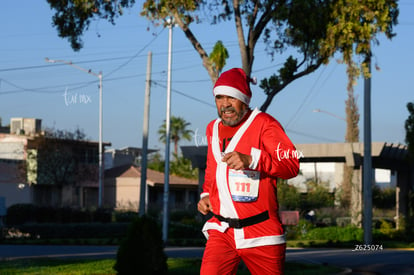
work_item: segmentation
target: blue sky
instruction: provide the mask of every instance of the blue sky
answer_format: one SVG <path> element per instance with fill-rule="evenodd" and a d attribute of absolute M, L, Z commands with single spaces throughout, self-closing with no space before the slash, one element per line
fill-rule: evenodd
<path fill-rule="evenodd" d="M 70 61 L 85 69 L 103 73 L 103 140 L 112 143 L 112 148 L 120 148 L 128 146 L 141 147 L 143 122 L 145 82 L 148 51 L 152 52 L 152 79 L 154 84 L 151 89 L 149 146 L 164 151 L 164 145 L 159 142 L 157 131 L 166 116 L 166 100 L 168 41 L 168 29 L 152 28 L 151 24 L 139 15 L 140 1 L 117 20 L 115 27 L 103 20 L 93 22 L 83 37 L 84 47 L 78 53 L 72 50 L 68 41 L 58 37 L 57 32 L 51 25 L 52 12 L 45 1 L 23 0 L 19 1 L 3 0 L 0 12 L 0 113 L 3 125 L 9 124 L 11 117 L 32 117 L 42 119 L 42 126 L 68 130 L 83 129 L 90 139 L 98 141 L 99 109 L 99 91 L 96 77 L 64 64 L 54 65 L 45 62 L 45 57 L 52 59 Z M 281 122 L 294 143 L 343 142 L 345 133 L 345 122 L 337 117 L 345 117 L 346 81 L 345 66 L 338 63 L 333 59 L 328 66 L 322 67 L 314 73 L 298 80 L 277 95 L 267 111 Z M 412 50 L 414 38 L 414 1 L 401 0 L 399 23 L 395 29 L 397 36 L 391 41 L 380 35 L 380 45 L 374 48 L 374 60 L 381 69 L 372 73 L 372 140 L 396 143 L 404 143 L 405 134 L 404 123 L 408 115 L 406 104 L 414 99 L 412 80 L 414 55 Z M 179 28 L 173 28 L 171 115 L 182 117 L 191 124 L 190 128 L 201 137 L 204 133 L 206 124 L 217 116 L 212 95 L 212 84 L 197 54 Z M 222 40 L 229 51 L 230 57 L 225 68 L 240 67 L 239 48 L 232 23 L 218 26 L 204 25 L 195 26 L 194 33 L 209 53 L 217 40 Z M 283 62 L 277 59 L 272 62 L 260 43 L 256 52 L 253 74 L 259 80 L 271 73 L 271 66 Z M 363 82 L 361 78 L 355 88 L 361 115 L 360 129 L 362 133 L 359 140 L 363 141 Z M 258 86 L 252 86 L 253 94 L 251 107 L 260 107 L 266 98 Z M 181 145 L 197 145 L 194 139 Z M 324 112 L 313 112 L 317 108 Z"/>

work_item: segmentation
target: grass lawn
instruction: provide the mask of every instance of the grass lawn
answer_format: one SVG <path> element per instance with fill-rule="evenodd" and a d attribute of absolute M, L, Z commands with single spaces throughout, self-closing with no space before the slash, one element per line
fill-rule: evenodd
<path fill-rule="evenodd" d="M 52 274 L 59 275 L 68 274 L 73 275 L 102 274 L 117 274 L 113 268 L 116 261 L 112 259 L 98 260 L 58 259 L 42 258 L 40 259 L 14 260 L 12 261 L 0 261 L 0 274 L 4 275 L 8 274 L 37 275 L 47 275 Z M 306 275 L 311 274 L 319 275 L 339 273 L 341 270 L 337 268 L 328 266 L 303 264 L 301 263 L 288 263 L 286 265 L 285 275 L 289 275 L 302 274 Z M 182 275 L 194 275 L 199 274 L 201 259 L 169 259 L 168 262 L 169 274 Z M 240 267 L 238 275 L 246 275 L 251 274 L 246 270 Z"/>

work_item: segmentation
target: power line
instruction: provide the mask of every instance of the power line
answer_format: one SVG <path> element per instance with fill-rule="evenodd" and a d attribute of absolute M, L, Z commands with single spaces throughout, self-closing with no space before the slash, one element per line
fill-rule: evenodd
<path fill-rule="evenodd" d="M 105 81 L 107 81 L 107 77 L 113 74 L 119 70 L 124 67 L 128 64 L 138 56 L 141 54 L 144 49 L 145 49 L 155 41 L 163 31 L 166 28 L 164 28 L 157 34 L 156 34 L 154 38 L 145 45 L 144 46 L 144 47 L 139 50 L 125 62 L 110 72 L 106 74 L 105 75 Z M 76 88 L 74 89 L 79 89 L 90 85 L 91 84 L 97 82 L 95 81 Z"/>
<path fill-rule="evenodd" d="M 35 88 L 27 88 L 19 86 L 18 85 L 4 79 L 0 79 L 2 81 L 20 90 L 15 90 L 0 92 L 0 96 L 6 94 L 20 93 L 24 92 L 43 93 L 57 93 L 61 91 L 47 91 L 51 89 L 64 88 L 74 86 L 76 87 L 70 89 L 72 90 L 76 90 L 94 83 L 99 82 L 97 81 L 92 81 L 73 83 L 65 84 Z M 145 74 L 135 74 L 137 75 L 132 75 L 114 78 L 109 78 L 105 80 L 106 82 L 119 80 L 124 79 L 139 77 Z"/>
<path fill-rule="evenodd" d="M 154 42 L 161 34 L 165 28 L 163 28 L 158 34 L 154 35 L 155 37 L 132 56 L 127 56 L 113 57 L 97 59 L 80 61 L 76 61 L 76 64 L 94 63 L 99 62 L 114 61 L 118 60 L 129 59 L 128 60 L 106 75 L 106 76 L 110 75 L 114 73 L 131 62 L 134 59 L 139 56 L 142 52 L 144 50 Z M 26 66 L 20 67 L 15 67 L 0 69 L 0 72 L 4 72 L 15 71 L 25 70 L 40 69 L 53 66 L 62 66 L 65 64 L 60 63 L 56 63 L 52 65 L 51 64 L 41 65 Z M 193 49 L 189 47 L 187 50 L 177 50 L 173 52 L 175 53 L 180 53 L 193 52 Z"/>
<path fill-rule="evenodd" d="M 150 41 L 142 48 L 131 57 L 125 62 L 109 73 L 104 76 L 106 77 L 110 75 L 111 75 L 122 68 L 128 64 L 139 55 L 139 54 L 156 40 L 164 30 L 166 28 L 162 28 L 162 30 L 157 34 L 156 34 L 154 38 Z"/>
<path fill-rule="evenodd" d="M 18 89 L 19 90 L 0 91 L 0 95 L 19 93 L 25 92 L 42 93 L 57 93 L 61 91 L 48 91 L 49 89 L 72 87 L 71 90 L 77 90 L 96 83 L 98 81 L 77 82 L 58 85 L 48 86 L 36 88 L 26 88 L 5 79 L 1 78 L 0 80 Z M 143 74 L 135 74 L 131 75 L 108 78 L 105 79 L 105 82 L 111 81 L 115 81 L 124 79 L 128 79 L 138 77 L 145 76 L 144 72 Z M 114 60 L 123 59 L 127 58 L 131 59 L 134 57 L 119 57 L 113 58 L 100 59 L 85 61 L 76 62 L 77 64 L 98 62 Z M 207 79 L 181 80 L 175 80 L 174 83 L 193 83 L 208 82 L 212 80 L 205 78 Z M 42 68 L 47 66 L 50 67 L 50 65 L 42 65 L 40 66 L 33 66 L 23 67 L 4 69 L 5 70 L 22 70 L 29 69 Z M 190 68 L 194 68 L 194 65 L 186 66 L 174 69 L 174 71 L 178 71 L 185 70 Z M 273 67 L 266 67 L 262 69 L 255 70 L 255 72 L 266 70 Z M 60 66 L 65 65 L 60 63 L 56 63 L 51 66 Z M 164 73 L 164 71 L 158 71 L 153 74 L 160 74 Z M 155 82 L 162 80 L 153 80 Z"/>
<path fill-rule="evenodd" d="M 110 61 L 126 59 L 128 59 L 128 60 L 106 75 L 106 76 L 110 75 L 114 73 L 131 62 L 134 59 L 139 56 L 142 52 L 144 50 L 149 46 L 157 39 L 164 29 L 163 29 L 157 34 L 156 34 L 154 38 L 145 45 L 132 56 L 125 56 L 117 57 L 105 58 L 90 60 L 81 61 L 77 61 L 76 64 L 92 63 Z M 0 69 L 0 72 L 16 71 L 23 70 L 27 70 L 44 68 L 54 66 L 62 66 L 66 64 L 58 63 L 51 65 L 50 64 L 42 65 L 29 66 Z"/>
<path fill-rule="evenodd" d="M 211 80 L 207 79 L 196 79 L 192 80 L 174 80 L 174 83 L 192 83 L 207 82 L 211 82 Z M 164 81 L 159 79 L 157 80 L 153 80 L 155 79 L 151 80 L 156 82 L 159 81 Z"/>
<path fill-rule="evenodd" d="M 188 98 L 203 104 L 208 106 L 211 107 L 216 108 L 216 106 L 212 104 L 205 101 L 199 99 L 192 96 L 190 96 L 182 92 L 175 89 L 172 89 L 172 91 L 181 95 Z M 151 83 L 157 85 L 161 87 L 166 88 L 166 85 L 159 83 L 155 81 L 151 81 Z"/>
<path fill-rule="evenodd" d="M 297 110 L 292 117 L 288 122 L 286 125 L 286 127 L 296 119 L 300 115 L 298 114 L 302 114 L 302 110 L 304 106 L 309 100 L 310 96 L 315 92 L 315 88 L 320 79 L 325 71 L 327 67 L 328 66 L 324 66 L 322 71 L 316 80 L 314 84 L 311 88 L 306 96 L 299 106 Z M 335 70 L 337 66 L 337 64 L 336 63 L 333 69 L 332 69 L 321 85 L 321 87 L 325 84 Z"/>
<path fill-rule="evenodd" d="M 62 91 L 53 90 L 55 91 L 47 91 L 47 89 L 67 88 L 68 86 L 79 85 L 83 85 L 70 89 L 75 90 L 95 82 L 97 81 L 89 82 L 77 83 L 62 85 L 51 86 L 32 89 L 21 87 L 9 81 L 2 79 L 1 80 L 14 87 L 20 89 L 19 90 L 0 92 L 0 96 L 5 94 L 18 93 L 26 92 L 41 93 L 59 93 Z M 185 93 L 175 89 L 172 90 L 172 91 L 183 96 L 203 104 L 211 107 L 215 108 L 215 105 L 186 94 Z M 146 74 L 136 74 L 134 75 L 126 76 L 114 78 L 109 78 L 105 80 L 105 82 L 118 80 L 123 79 L 139 77 Z M 166 86 L 156 81 L 153 80 L 150 82 L 161 87 L 166 88 Z"/>
<path fill-rule="evenodd" d="M 290 132 L 298 135 L 307 137 L 312 138 L 318 140 L 323 140 L 329 142 L 338 142 L 338 140 L 328 139 L 330 138 L 323 137 L 312 135 L 311 135 L 307 133 L 300 132 L 293 130 L 287 128 L 286 131 L 286 132 Z"/>
<path fill-rule="evenodd" d="M 297 110 L 292 117 L 288 122 L 286 125 L 287 126 L 294 120 L 295 120 L 303 107 L 305 103 L 310 96 L 314 91 L 314 89 L 317 83 L 321 77 L 326 68 L 326 66 L 325 66 L 322 71 L 319 75 L 314 84 L 309 91 L 307 95 L 306 95 L 304 100 L 302 101 Z"/>
<path fill-rule="evenodd" d="M 122 68 L 128 64 L 140 54 L 158 38 L 165 28 L 164 28 L 157 34 L 156 34 L 154 38 L 132 56 L 128 57 L 109 58 L 93 60 L 76 62 L 77 64 L 98 62 L 116 60 L 128 58 L 128 60 L 107 74 L 106 75 L 105 81 L 114 80 L 106 78 Z M 23 92 L 51 93 L 56 93 L 56 91 L 44 91 L 44 89 L 48 89 L 48 87 L 44 88 L 32 89 L 25 88 L 11 82 L 3 79 L 7 83 L 12 86 L 20 90 L 14 91 L 10 91 L 0 92 L 0 95 Z M 50 65 L 41 65 L 37 66 L 32 66 L 20 67 L 14 68 L 0 69 L 0 72 L 5 71 L 25 70 L 42 68 L 46 67 L 50 67 Z M 96 81 L 87 81 L 89 82 L 83 83 L 79 86 L 72 89 L 72 90 L 76 90 L 90 85 L 96 83 Z M 54 66 L 61 66 L 66 64 L 59 63 L 55 63 Z M 68 85 L 62 85 L 65 87 L 79 84 L 70 84 Z M 130 77 L 121 77 L 117 79 L 124 79 Z M 59 87 L 63 87 L 61 86 L 55 86 L 52 88 Z"/>
<path fill-rule="evenodd" d="M 0 69 L 0 72 L 16 71 L 21 70 L 27 70 L 43 68 L 54 66 L 62 66 L 66 64 L 58 63 L 56 63 L 52 65 L 40 65 L 32 66 L 18 67 L 10 68 Z M 127 57 L 125 56 L 121 57 L 107 58 L 91 60 L 75 62 L 78 64 L 89 63 L 101 62 L 108 61 L 119 60 L 123 59 L 132 58 L 129 56 Z"/>
<path fill-rule="evenodd" d="M 25 92 L 40 93 L 57 93 L 61 91 L 48 91 L 51 89 L 61 88 L 72 87 L 71 90 L 77 90 L 96 83 L 98 81 L 77 82 L 58 85 L 48 86 L 36 88 L 28 88 L 20 86 L 14 83 L 3 78 L 0 78 L 0 80 L 18 89 L 19 90 L 0 91 L 0 95 L 19 93 Z M 141 74 L 135 74 L 123 76 L 108 78 L 105 79 L 105 82 L 115 81 L 140 77 L 145 76 L 145 72 Z M 211 81 L 208 79 L 201 79 L 197 80 L 181 80 L 183 81 L 177 80 L 173 82 L 177 83 L 193 83 L 206 82 Z M 175 71 L 182 70 L 189 68 L 193 68 L 195 66 L 190 66 L 186 67 L 176 68 Z M 160 74 L 164 73 L 164 71 L 158 71 L 153 74 Z M 63 65 L 58 63 L 56 64 Z M 160 81 L 162 80 L 157 80 Z"/>

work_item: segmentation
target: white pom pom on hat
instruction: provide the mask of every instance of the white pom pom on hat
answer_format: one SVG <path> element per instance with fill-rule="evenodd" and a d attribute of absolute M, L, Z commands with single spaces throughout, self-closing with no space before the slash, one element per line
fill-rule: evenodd
<path fill-rule="evenodd" d="M 247 105 L 249 105 L 252 94 L 251 90 L 249 85 L 250 79 L 245 73 L 243 69 L 239 68 L 234 68 L 229 70 L 222 73 L 219 77 L 214 86 L 213 91 L 214 96 L 220 95 L 224 95 L 233 97 L 241 101 Z"/>

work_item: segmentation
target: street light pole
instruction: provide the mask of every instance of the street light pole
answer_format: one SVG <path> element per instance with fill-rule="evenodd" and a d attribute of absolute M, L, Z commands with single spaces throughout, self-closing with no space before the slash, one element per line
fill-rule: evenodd
<path fill-rule="evenodd" d="M 167 86 L 167 95 L 166 118 L 166 135 L 165 158 L 164 181 L 163 213 L 162 234 L 164 243 L 166 243 L 168 238 L 169 209 L 169 181 L 170 149 L 170 117 L 171 109 L 170 111 L 171 101 L 171 82 L 172 52 L 172 33 L 173 21 L 171 18 L 168 26 L 169 30 L 168 57 L 168 63 Z"/>
<path fill-rule="evenodd" d="M 98 207 L 101 208 L 103 204 L 102 202 L 103 194 L 103 181 L 104 177 L 103 166 L 103 95 L 102 86 L 103 84 L 102 77 L 103 79 L 101 70 L 98 75 L 99 81 L 99 161 L 99 166 L 98 187 Z M 96 74 L 92 74 L 95 75 L 96 77 Z"/>
<path fill-rule="evenodd" d="M 74 64 L 70 61 L 49 59 L 46 56 L 45 61 L 49 63 L 63 63 L 85 72 L 94 76 L 98 77 L 99 81 L 99 151 L 99 164 L 98 187 L 98 206 L 102 208 L 103 186 L 104 175 L 103 170 L 103 103 L 103 93 L 102 89 L 103 81 L 103 77 L 102 72 L 97 73 L 99 74 L 94 73 L 91 69 L 86 69 Z"/>
<path fill-rule="evenodd" d="M 363 222 L 364 240 L 364 244 L 369 245 L 372 243 L 372 150 L 371 146 L 372 142 L 371 137 L 371 76 L 364 79 L 364 146 L 363 169 Z M 369 56 L 368 63 L 369 72 L 371 75 L 371 60 Z"/>
<path fill-rule="evenodd" d="M 148 54 L 147 67 L 146 85 L 144 103 L 143 133 L 142 147 L 141 170 L 140 195 L 139 206 L 139 215 L 142 216 L 146 214 L 146 194 L 147 174 L 147 170 L 148 138 L 149 122 L 150 104 L 151 80 L 152 55 L 151 50 Z"/>

